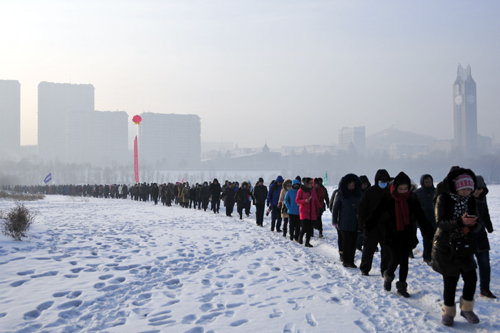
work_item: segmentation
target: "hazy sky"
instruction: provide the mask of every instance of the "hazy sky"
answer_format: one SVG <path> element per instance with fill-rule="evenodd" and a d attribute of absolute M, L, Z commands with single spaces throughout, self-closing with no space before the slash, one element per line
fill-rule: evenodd
<path fill-rule="evenodd" d="M 367 135 L 394 125 L 400 129 L 418 132 L 444 139 L 453 137 L 453 103 L 452 88 L 458 64 L 471 65 L 478 92 L 478 129 L 481 134 L 499 138 L 500 111 L 498 105 L 500 86 L 500 1 L 379 1 L 271 1 L 125 1 L 50 1 L 0 0 L 0 79 L 17 79 L 21 82 L 22 144 L 37 144 L 37 86 L 40 81 L 94 84 L 97 110 L 125 110 L 130 116 L 146 111 L 162 113 L 198 114 L 202 122 L 202 141 L 232 141 L 242 146 L 261 146 L 266 139 L 269 146 L 337 143 L 339 130 L 345 126 L 366 126 Z"/>

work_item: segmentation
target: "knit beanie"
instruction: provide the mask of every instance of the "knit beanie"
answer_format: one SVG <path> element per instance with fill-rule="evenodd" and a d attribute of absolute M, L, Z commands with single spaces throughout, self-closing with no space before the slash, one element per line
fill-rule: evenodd
<path fill-rule="evenodd" d="M 474 190 L 474 182 L 471 176 L 467 174 L 463 174 L 454 179 L 455 186 L 455 190 L 458 191 L 460 190 L 470 188 L 468 189 Z"/>

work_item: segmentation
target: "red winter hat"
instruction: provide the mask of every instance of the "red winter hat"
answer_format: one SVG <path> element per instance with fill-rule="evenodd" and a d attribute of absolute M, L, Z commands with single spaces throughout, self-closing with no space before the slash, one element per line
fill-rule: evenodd
<path fill-rule="evenodd" d="M 454 179 L 455 187 L 456 191 L 458 191 L 462 189 L 466 189 L 468 188 L 472 190 L 474 190 L 474 182 L 471 176 L 467 174 L 463 174 Z"/>

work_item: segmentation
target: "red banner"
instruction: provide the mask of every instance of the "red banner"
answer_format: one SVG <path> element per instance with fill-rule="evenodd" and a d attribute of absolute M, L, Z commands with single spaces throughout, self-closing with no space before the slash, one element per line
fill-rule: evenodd
<path fill-rule="evenodd" d="M 139 175 L 138 156 L 138 150 L 137 141 L 137 137 L 136 135 L 134 142 L 134 166 L 135 178 L 135 182 L 138 183 L 139 181 Z"/>

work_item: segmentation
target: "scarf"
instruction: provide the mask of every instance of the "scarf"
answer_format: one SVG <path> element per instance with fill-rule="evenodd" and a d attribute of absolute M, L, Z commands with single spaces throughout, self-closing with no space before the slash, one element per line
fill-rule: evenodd
<path fill-rule="evenodd" d="M 470 197 L 470 195 L 466 197 L 461 196 L 457 194 L 451 193 L 450 194 L 450 195 L 454 203 L 454 209 L 453 216 L 454 218 L 458 218 L 463 216 L 463 214 L 468 212 L 468 205 L 467 203 Z"/>
<path fill-rule="evenodd" d="M 398 231 L 403 231 L 405 226 L 410 224 L 410 219 L 409 208 L 407 200 L 412 192 L 409 191 L 405 193 L 397 193 L 394 188 L 394 185 L 391 185 L 391 191 L 392 195 L 395 201 L 395 205 L 396 225 Z"/>

